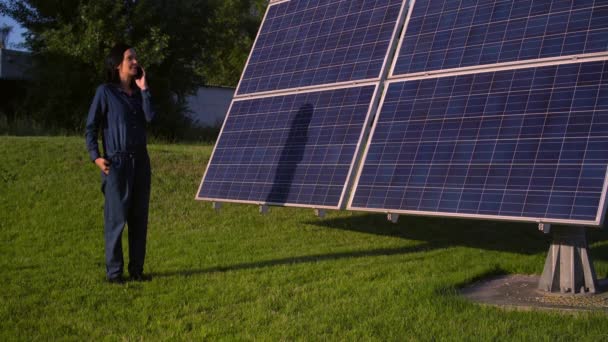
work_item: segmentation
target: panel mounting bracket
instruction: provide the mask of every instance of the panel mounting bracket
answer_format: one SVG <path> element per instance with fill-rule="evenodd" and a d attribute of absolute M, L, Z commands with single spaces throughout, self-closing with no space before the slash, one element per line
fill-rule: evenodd
<path fill-rule="evenodd" d="M 387 219 L 393 223 L 397 223 L 399 218 L 399 214 L 392 213 L 388 213 L 387 215 Z"/>
<path fill-rule="evenodd" d="M 549 234 L 551 230 L 551 224 L 547 223 L 538 222 L 538 230 L 544 233 L 545 234 Z"/>
<path fill-rule="evenodd" d="M 217 212 L 219 212 L 222 206 L 222 202 L 212 202 L 212 208 Z"/>
<path fill-rule="evenodd" d="M 259 206 L 259 210 L 260 214 L 265 215 L 269 212 L 269 209 L 268 205 L 262 204 Z"/>
<path fill-rule="evenodd" d="M 320 218 L 325 218 L 326 214 L 326 211 L 323 209 L 314 209 L 315 216 L 316 216 Z"/>

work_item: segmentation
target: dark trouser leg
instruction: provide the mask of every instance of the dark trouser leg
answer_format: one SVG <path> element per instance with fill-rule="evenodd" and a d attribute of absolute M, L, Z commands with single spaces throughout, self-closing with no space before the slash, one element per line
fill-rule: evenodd
<path fill-rule="evenodd" d="M 151 177 L 150 164 L 148 156 L 139 156 L 134 159 L 134 179 L 131 203 L 128 214 L 129 259 L 129 275 L 135 275 L 142 274 L 145 259 L 146 249 L 147 228 Z"/>
<path fill-rule="evenodd" d="M 130 194 L 128 178 L 128 170 L 125 166 L 125 161 L 120 158 L 113 158 L 109 176 L 104 176 L 104 183 L 102 187 L 105 196 L 104 215 L 105 252 L 107 278 L 114 278 L 122 275 L 124 266 L 121 238 L 127 219 L 128 198 Z"/>

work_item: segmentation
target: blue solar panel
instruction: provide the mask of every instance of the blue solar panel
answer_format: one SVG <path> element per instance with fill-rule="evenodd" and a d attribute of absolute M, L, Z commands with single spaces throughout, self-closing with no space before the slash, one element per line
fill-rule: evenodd
<path fill-rule="evenodd" d="M 484 215 L 555 220 L 595 221 L 602 210 L 599 206 L 608 163 L 608 61 L 552 66 L 393 82 L 388 87 L 349 208 L 470 215 Z"/>
<path fill-rule="evenodd" d="M 270 6 L 246 67 L 237 91 L 238 95 L 276 90 L 374 78 L 378 78 L 388 51 L 400 12 L 403 5 L 401 0 L 360 0 L 356 1 L 344 0 L 292 0 Z"/>
<path fill-rule="evenodd" d="M 354 87 L 234 101 L 230 110 L 198 194 L 198 199 L 276 204 L 313 205 L 319 207 L 338 207 L 357 151 L 375 91 L 376 85 Z"/>
<path fill-rule="evenodd" d="M 439 0 L 415 1 L 412 14 L 403 39 L 393 73 L 395 75 L 403 75 L 411 73 L 541 58 L 608 51 L 608 1 L 592 0 L 536 0 L 514 1 L 479 0 L 457 1 Z"/>

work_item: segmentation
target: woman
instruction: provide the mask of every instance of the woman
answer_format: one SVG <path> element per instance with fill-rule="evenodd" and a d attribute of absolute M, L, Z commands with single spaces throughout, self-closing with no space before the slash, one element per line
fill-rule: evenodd
<path fill-rule="evenodd" d="M 143 269 L 145 256 L 151 173 L 146 140 L 146 123 L 151 121 L 155 115 L 151 102 L 144 70 L 138 65 L 136 53 L 132 47 L 121 43 L 114 46 L 106 59 L 107 73 L 107 82 L 98 87 L 89 111 L 86 126 L 86 144 L 91 159 L 102 171 L 102 191 L 105 197 L 104 212 L 106 275 L 109 283 L 123 283 L 123 258 L 121 238 L 124 227 L 128 223 L 129 259 L 128 271 L 132 280 L 139 281 L 150 280 L 143 273 Z M 101 131 L 103 150 L 103 157 L 100 153 L 97 139 Z"/>

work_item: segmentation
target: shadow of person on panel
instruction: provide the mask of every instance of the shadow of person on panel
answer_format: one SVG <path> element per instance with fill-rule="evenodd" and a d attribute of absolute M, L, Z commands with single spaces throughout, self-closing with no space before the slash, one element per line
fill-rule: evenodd
<path fill-rule="evenodd" d="M 279 158 L 272 187 L 266 199 L 266 203 L 279 204 L 283 204 L 288 201 L 296 171 L 303 158 L 308 138 L 308 131 L 314 111 L 313 104 L 304 104 L 298 111 L 291 122 L 290 129 Z"/>

